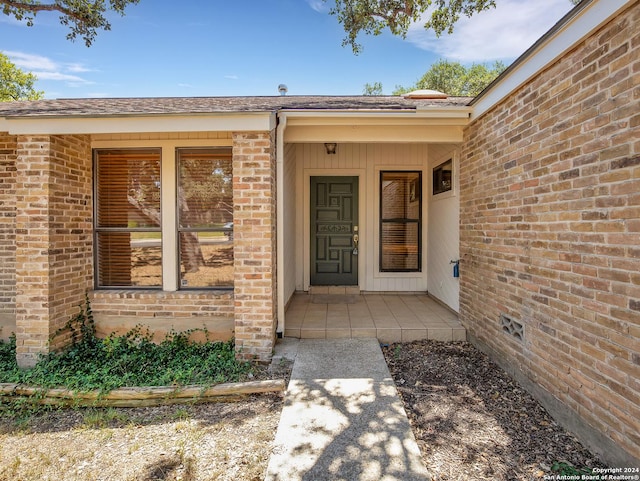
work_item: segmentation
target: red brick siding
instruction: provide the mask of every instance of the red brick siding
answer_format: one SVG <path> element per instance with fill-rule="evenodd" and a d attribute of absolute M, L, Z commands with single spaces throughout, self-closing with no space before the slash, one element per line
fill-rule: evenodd
<path fill-rule="evenodd" d="M 461 210 L 461 275 L 460 318 L 471 334 L 503 357 L 510 358 L 521 372 L 576 412 L 582 419 L 632 454 L 640 451 L 640 200 L 640 12 L 636 4 L 466 128 L 460 168 Z M 524 323 L 525 337 L 523 344 L 502 332 L 499 320 L 502 312 Z"/>

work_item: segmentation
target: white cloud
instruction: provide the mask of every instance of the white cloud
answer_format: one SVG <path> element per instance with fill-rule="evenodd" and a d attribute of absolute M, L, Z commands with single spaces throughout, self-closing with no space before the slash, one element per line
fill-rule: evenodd
<path fill-rule="evenodd" d="M 526 50 L 558 21 L 573 6 L 569 0 L 537 0 L 533 2 L 529 0 L 503 0 L 497 2 L 496 8 L 477 14 L 470 18 L 462 17 L 454 27 L 454 32 L 450 35 L 444 34 L 439 38 L 423 28 L 424 23 L 411 25 L 406 39 L 422 49 L 433 52 L 444 58 L 464 62 L 481 62 L 499 60 L 512 61 Z"/>
<path fill-rule="evenodd" d="M 71 75 L 60 72 L 42 71 L 34 70 L 33 73 L 35 75 L 41 80 L 63 80 L 69 82 L 85 82 L 85 80 L 81 78 L 76 75 Z"/>
<path fill-rule="evenodd" d="M 14 51 L 5 51 L 4 53 L 9 57 L 15 65 L 23 69 L 31 71 L 36 70 L 43 70 L 52 71 L 58 68 L 56 64 L 50 59 L 46 57 L 38 55 Z"/>
<path fill-rule="evenodd" d="M 15 65 L 36 75 L 39 80 L 60 81 L 66 82 L 70 86 L 74 87 L 92 84 L 95 83 L 75 74 L 88 72 L 92 70 L 78 63 L 59 64 L 47 57 L 35 54 L 15 51 L 6 51 L 5 53 Z"/>
<path fill-rule="evenodd" d="M 239 78 L 239 76 L 235 75 L 225 75 L 224 78 L 227 79 L 234 80 L 238 80 Z"/>
<path fill-rule="evenodd" d="M 70 72 L 79 73 L 84 73 L 94 71 L 96 70 L 92 69 L 91 69 L 81 64 L 76 63 L 73 63 L 69 64 L 65 64 L 65 69 Z"/>
<path fill-rule="evenodd" d="M 306 0 L 309 6 L 315 11 L 321 13 L 327 13 L 329 10 L 329 8 L 324 0 Z"/>
<path fill-rule="evenodd" d="M 178 83 L 178 86 L 184 88 L 193 88 L 195 87 L 191 84 L 187 83 Z"/>

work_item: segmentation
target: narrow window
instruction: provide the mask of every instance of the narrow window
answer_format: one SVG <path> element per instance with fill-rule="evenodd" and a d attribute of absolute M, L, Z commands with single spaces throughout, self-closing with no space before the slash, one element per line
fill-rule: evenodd
<path fill-rule="evenodd" d="M 232 154 L 230 148 L 177 149 L 178 182 L 177 195 L 180 283 L 180 288 L 233 288 L 233 196 L 232 173 Z"/>
<path fill-rule="evenodd" d="M 380 270 L 386 272 L 402 272 L 421 271 L 421 193 L 422 179 L 421 172 L 404 172 L 382 171 L 381 175 L 380 192 L 380 250 Z"/>
<path fill-rule="evenodd" d="M 441 193 L 447 192 L 452 190 L 452 181 L 453 163 L 451 158 L 433 169 L 433 177 L 432 192 L 434 196 Z"/>
<path fill-rule="evenodd" d="M 96 282 L 97 287 L 162 287 L 162 248 L 160 197 L 160 175 L 161 149 L 122 149 L 120 150 L 98 150 L 94 151 L 95 173 L 95 214 Z"/>

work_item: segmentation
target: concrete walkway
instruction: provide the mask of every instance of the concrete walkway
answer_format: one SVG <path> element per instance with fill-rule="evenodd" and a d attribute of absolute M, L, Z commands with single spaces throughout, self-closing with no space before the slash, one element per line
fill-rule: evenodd
<path fill-rule="evenodd" d="M 275 363 L 279 356 L 295 360 L 276 437 L 274 450 L 267 469 L 266 481 L 424 481 L 431 480 L 423 464 L 405 412 L 376 339 L 295 340 L 286 338 L 276 350 Z"/>

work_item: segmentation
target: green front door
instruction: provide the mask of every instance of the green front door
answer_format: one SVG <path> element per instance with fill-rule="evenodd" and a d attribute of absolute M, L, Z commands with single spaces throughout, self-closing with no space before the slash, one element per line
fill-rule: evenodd
<path fill-rule="evenodd" d="M 358 222 L 358 177 L 311 177 L 311 274 L 310 279 L 311 285 L 358 285 L 358 255 L 357 248 Z"/>

